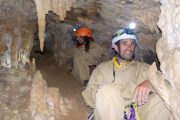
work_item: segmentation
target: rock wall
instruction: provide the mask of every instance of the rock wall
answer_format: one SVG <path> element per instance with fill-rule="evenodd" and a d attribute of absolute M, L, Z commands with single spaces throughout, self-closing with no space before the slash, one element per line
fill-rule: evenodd
<path fill-rule="evenodd" d="M 30 96 L 29 96 L 31 89 L 31 73 L 27 71 L 23 70 L 15 69 L 0 69 L 0 119 L 3 120 L 32 120 L 31 117 L 30 111 L 28 109 Z"/>
<path fill-rule="evenodd" d="M 33 34 L 35 30 L 36 32 L 35 25 L 35 10 L 35 6 L 32 2 L 31 0 L 27 0 L 25 3 L 23 0 L 15 1 L 17 0 L 6 1 L 8 0 L 1 0 L 0 3 L 1 7 L 0 8 L 0 67 L 13 68 L 11 67 L 18 68 L 22 68 L 26 67 L 24 66 L 29 64 L 29 58 L 31 49 L 33 45 Z"/>
<path fill-rule="evenodd" d="M 28 26 L 32 26 L 31 22 L 30 22 L 25 18 L 21 17 L 11 20 L 0 20 L 1 24 L 0 26 L 2 31 L 0 33 L 0 46 L 1 50 L 0 59 L 0 66 L 9 68 L 13 67 L 17 68 L 21 68 L 25 67 L 25 65 L 30 63 L 29 60 L 30 52 L 32 48 L 33 44 L 33 31 L 31 27 Z"/>
<path fill-rule="evenodd" d="M 180 10 L 179 5 L 180 7 L 180 1 L 178 0 L 161 0 L 161 5 L 162 3 L 161 9 L 161 13 L 160 18 L 158 24 L 163 33 L 161 38 L 157 43 L 156 47 L 157 49 L 157 53 L 160 63 L 160 68 L 161 72 L 157 71 L 155 64 L 152 65 L 149 71 L 149 77 L 155 89 L 160 95 L 165 102 L 167 106 L 172 113 L 173 117 L 175 120 L 179 120 L 180 118 L 180 108 L 179 110 L 180 103 L 179 98 L 180 100 L 180 76 L 179 72 L 180 64 Z"/>

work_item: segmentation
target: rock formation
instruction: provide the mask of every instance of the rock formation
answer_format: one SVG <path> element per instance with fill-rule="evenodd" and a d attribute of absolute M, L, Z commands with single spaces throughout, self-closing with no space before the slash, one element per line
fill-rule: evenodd
<path fill-rule="evenodd" d="M 179 72 L 180 64 L 180 10 L 178 6 L 180 6 L 180 1 L 178 0 L 161 0 L 161 5 L 162 3 L 161 9 L 161 13 L 160 18 L 158 24 L 160 28 L 162 31 L 162 36 L 157 43 L 156 47 L 157 51 L 157 53 L 160 63 L 160 68 L 161 72 L 157 70 L 155 64 L 152 65 L 149 71 L 149 78 L 151 81 L 155 89 L 160 95 L 165 102 L 167 106 L 172 113 L 173 117 L 175 120 L 179 120 L 180 116 L 180 112 L 179 108 L 180 104 L 179 98 L 180 100 L 180 76 Z"/>
<path fill-rule="evenodd" d="M 36 32 L 35 25 L 35 11 L 33 11 L 33 7 L 35 10 L 35 4 L 32 3 L 32 1 L 28 0 L 24 3 L 23 0 L 15 1 L 17 0 L 6 1 L 8 0 L 0 0 L 0 6 L 1 4 L 0 11 L 0 67 L 11 68 L 20 68 L 28 67 L 30 62 L 29 63 L 30 52 L 33 46 L 34 32 L 35 30 Z"/>
<path fill-rule="evenodd" d="M 59 120 L 61 119 L 60 112 L 61 114 L 60 107 L 60 93 L 58 88 L 48 88 L 46 81 L 43 78 L 40 72 L 38 70 L 34 75 L 32 82 L 32 88 L 30 94 L 30 102 L 29 109 L 31 113 L 31 116 L 33 120 Z"/>

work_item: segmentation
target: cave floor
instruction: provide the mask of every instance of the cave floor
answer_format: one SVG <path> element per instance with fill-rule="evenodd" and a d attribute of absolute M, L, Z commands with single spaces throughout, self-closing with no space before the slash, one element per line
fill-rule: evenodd
<path fill-rule="evenodd" d="M 53 59 L 53 57 L 39 57 L 41 58 L 36 59 L 37 70 L 40 70 L 44 78 L 47 82 L 48 83 L 48 87 L 56 87 L 60 89 L 60 95 L 63 99 L 64 101 L 63 105 L 64 104 L 63 108 L 64 108 L 62 120 L 87 120 L 87 117 L 91 110 L 91 109 L 86 106 L 81 95 L 83 89 L 82 84 L 82 83 L 74 78 L 71 72 L 68 72 L 67 66 L 63 65 L 60 67 L 57 65 Z"/>

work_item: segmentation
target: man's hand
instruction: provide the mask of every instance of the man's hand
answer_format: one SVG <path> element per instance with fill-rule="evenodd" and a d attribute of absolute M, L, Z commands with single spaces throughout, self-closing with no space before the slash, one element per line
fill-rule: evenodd
<path fill-rule="evenodd" d="M 145 104 L 148 100 L 149 94 L 152 90 L 152 86 L 149 80 L 146 80 L 144 81 L 137 86 L 134 91 L 133 96 L 133 102 L 137 102 L 139 104 L 137 105 L 141 105 Z"/>

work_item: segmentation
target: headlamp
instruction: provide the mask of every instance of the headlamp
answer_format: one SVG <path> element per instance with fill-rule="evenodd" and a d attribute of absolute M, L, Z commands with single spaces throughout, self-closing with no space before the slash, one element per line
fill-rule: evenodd
<path fill-rule="evenodd" d="M 128 28 L 131 29 L 135 29 L 136 28 L 136 24 L 133 22 L 129 24 Z"/>
<path fill-rule="evenodd" d="M 112 39 L 118 36 L 120 36 L 124 34 L 124 33 L 128 34 L 132 34 L 136 35 L 135 31 L 133 29 L 125 28 L 121 28 L 121 30 L 117 32 L 113 35 Z"/>
<path fill-rule="evenodd" d="M 119 31 L 114 34 L 112 38 L 119 36 L 120 36 L 125 33 L 128 34 L 132 34 L 136 35 L 135 28 L 136 28 L 136 24 L 133 22 L 129 24 L 128 27 L 121 27 Z"/>

